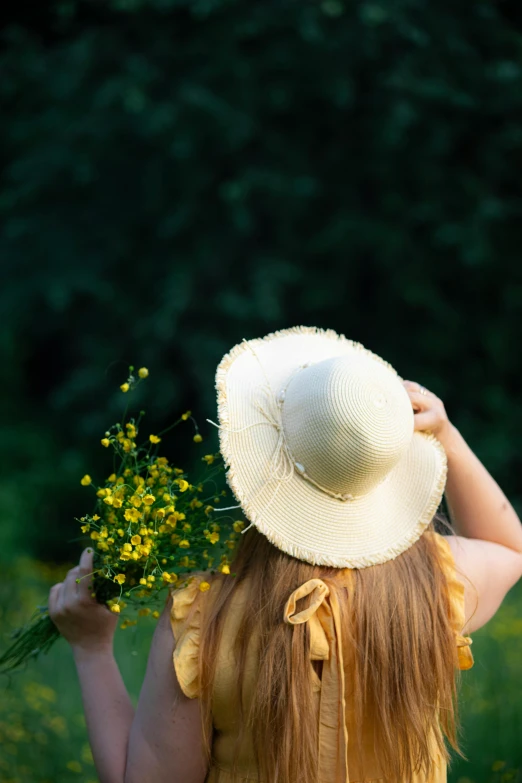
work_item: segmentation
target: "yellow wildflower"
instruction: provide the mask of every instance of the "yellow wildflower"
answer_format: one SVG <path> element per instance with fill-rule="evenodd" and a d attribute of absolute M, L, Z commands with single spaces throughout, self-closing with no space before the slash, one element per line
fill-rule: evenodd
<path fill-rule="evenodd" d="M 204 512 L 207 516 L 214 511 L 214 507 L 209 505 L 207 505 L 204 510 Z"/>
<path fill-rule="evenodd" d="M 152 616 L 154 619 L 158 619 L 160 615 L 158 611 L 156 610 L 152 612 Z"/>
<path fill-rule="evenodd" d="M 88 532 L 90 528 L 90 525 L 88 524 L 81 526 L 81 532 L 84 533 Z"/>
<path fill-rule="evenodd" d="M 139 559 L 139 555 L 137 551 L 134 550 L 131 554 L 131 558 L 134 560 L 138 560 Z"/>
<path fill-rule="evenodd" d="M 141 544 L 141 536 L 139 535 L 133 535 L 131 538 L 131 543 L 136 546 L 140 544 Z"/>
<path fill-rule="evenodd" d="M 101 518 L 96 514 L 94 514 L 92 518 L 93 521 L 97 521 Z"/>
<path fill-rule="evenodd" d="M 138 372 L 139 377 L 143 379 L 148 377 L 149 373 L 148 369 L 145 367 L 143 367 L 139 369 Z"/>
<path fill-rule="evenodd" d="M 223 574 L 230 574 L 230 569 L 228 564 L 223 564 L 220 569 Z"/>
<path fill-rule="evenodd" d="M 164 571 L 162 574 L 162 579 L 166 582 L 170 582 L 170 575 L 168 572 Z"/>
<path fill-rule="evenodd" d="M 122 551 L 120 555 L 120 559 L 125 561 L 130 559 L 131 558 L 131 554 L 127 551 Z"/>
<path fill-rule="evenodd" d="M 152 583 L 153 582 L 155 581 L 155 576 L 151 574 L 147 576 L 147 580 Z"/>
<path fill-rule="evenodd" d="M 133 439 L 137 436 L 137 431 L 135 425 L 131 423 L 126 423 L 127 434 L 128 438 Z"/>
<path fill-rule="evenodd" d="M 147 506 L 151 506 L 155 501 L 156 499 L 154 495 L 150 494 L 146 494 L 143 498 L 143 503 L 147 505 Z"/>
<path fill-rule="evenodd" d="M 98 532 L 96 531 L 92 531 L 90 535 L 90 538 L 94 540 L 98 540 L 99 538 L 100 537 Z"/>
<path fill-rule="evenodd" d="M 121 573 L 119 574 L 118 574 L 114 577 L 114 581 L 120 584 L 120 585 L 124 583 L 126 581 L 126 577 L 125 574 Z"/>
<path fill-rule="evenodd" d="M 185 412 L 185 413 L 181 415 L 181 419 L 185 421 L 191 416 L 191 411 L 189 410 Z"/>
<path fill-rule="evenodd" d="M 100 442 L 102 443 L 100 444 L 106 448 L 110 446 L 110 441 L 108 438 L 102 438 Z"/>
<path fill-rule="evenodd" d="M 233 522 L 233 530 L 237 533 L 241 532 L 244 528 L 245 524 L 244 521 L 238 521 L 240 520 Z"/>
<path fill-rule="evenodd" d="M 185 548 L 189 548 L 190 546 L 190 544 L 188 540 L 187 539 L 183 539 L 179 542 L 179 546 Z"/>
<path fill-rule="evenodd" d="M 177 483 L 181 492 L 185 492 L 188 488 L 189 484 L 186 480 L 182 479 L 177 479 Z"/>
<path fill-rule="evenodd" d="M 144 607 L 138 611 L 138 616 L 142 616 L 141 617 L 149 615 L 151 611 L 148 607 Z M 147 580 L 143 580 L 144 582 Z M 141 579 L 140 582 L 141 584 Z"/>
<path fill-rule="evenodd" d="M 202 581 L 199 585 L 199 590 L 202 592 L 208 591 L 210 588 L 210 584 L 206 581 Z"/>
<path fill-rule="evenodd" d="M 190 508 L 194 510 L 194 509 L 202 507 L 203 503 L 196 498 L 193 498 L 189 505 L 190 505 Z"/>
<path fill-rule="evenodd" d="M 128 383 L 123 383 L 120 387 L 121 391 L 124 393 L 128 392 L 130 387 Z"/>
<path fill-rule="evenodd" d="M 140 512 L 135 508 L 131 508 L 133 509 L 126 509 L 124 513 L 124 518 L 128 521 L 133 522 L 137 522 L 140 518 Z"/>
<path fill-rule="evenodd" d="M 129 544 L 128 542 L 123 544 L 123 551 L 130 552 L 132 551 L 132 547 L 130 543 Z"/>
<path fill-rule="evenodd" d="M 113 473 L 108 477 L 107 481 L 113 483 L 116 481 L 116 477 L 117 478 L 115 473 Z"/>
<path fill-rule="evenodd" d="M 120 613 L 120 605 L 118 604 L 112 604 L 110 608 L 111 612 L 116 613 Z"/>
<path fill-rule="evenodd" d="M 107 504 L 108 505 L 112 505 L 114 501 L 114 498 L 109 495 L 103 498 L 103 502 Z"/>
<path fill-rule="evenodd" d="M 120 508 L 122 505 L 122 501 L 120 498 L 114 497 L 113 502 L 112 504 L 114 508 Z"/>
<path fill-rule="evenodd" d="M 215 533 L 211 533 L 208 540 L 209 540 L 211 544 L 216 544 L 219 540 L 219 533 L 213 532 Z"/>
<path fill-rule="evenodd" d="M 123 537 L 124 535 L 124 530 L 120 528 L 116 530 L 118 531 L 117 532 L 120 537 Z"/>
<path fill-rule="evenodd" d="M 142 499 L 139 495 L 135 494 L 130 498 L 130 503 L 137 508 L 139 508 L 142 504 Z"/>
<path fill-rule="evenodd" d="M 163 519 L 163 518 L 165 515 L 165 509 L 161 508 L 159 508 L 155 510 L 155 518 L 158 519 Z"/>
<path fill-rule="evenodd" d="M 215 458 L 213 454 L 206 454 L 202 459 L 202 461 L 204 461 L 209 465 L 213 464 Z"/>
<path fill-rule="evenodd" d="M 139 582 L 141 585 L 145 585 L 147 584 L 147 580 L 146 579 L 142 577 L 143 578 L 140 578 Z"/>
<path fill-rule="evenodd" d="M 91 484 L 92 482 L 90 475 L 86 474 L 85 474 L 81 480 L 80 482 L 82 486 L 87 486 Z"/>
<path fill-rule="evenodd" d="M 153 434 L 152 433 L 149 437 L 150 442 L 154 444 L 157 444 L 161 442 L 161 438 Z"/>
<path fill-rule="evenodd" d="M 198 433 L 196 433 L 193 438 L 193 441 L 196 443 L 201 443 L 203 439 L 201 435 Z"/>

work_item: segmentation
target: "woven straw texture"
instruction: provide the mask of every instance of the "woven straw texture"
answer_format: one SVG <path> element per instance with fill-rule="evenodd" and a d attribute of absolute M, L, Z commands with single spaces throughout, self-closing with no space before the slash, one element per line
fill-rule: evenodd
<path fill-rule="evenodd" d="M 447 469 L 446 456 L 440 442 L 431 434 L 413 432 L 413 413 L 408 396 L 396 371 L 376 354 L 334 332 L 298 326 L 238 345 L 221 360 L 216 377 L 220 426 L 220 446 L 227 468 L 227 480 L 249 521 L 279 549 L 305 562 L 341 568 L 362 568 L 383 563 L 401 554 L 419 538 L 435 514 L 444 490 Z"/>

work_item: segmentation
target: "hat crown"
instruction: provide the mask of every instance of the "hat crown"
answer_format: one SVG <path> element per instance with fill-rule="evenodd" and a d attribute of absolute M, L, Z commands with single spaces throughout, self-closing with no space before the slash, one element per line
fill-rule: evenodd
<path fill-rule="evenodd" d="M 407 393 L 395 371 L 387 365 L 365 355 L 356 354 L 329 358 L 302 369 L 291 378 L 283 396 L 282 419 L 286 443 L 297 468 L 321 488 L 334 495 L 359 497 L 369 492 L 384 480 L 401 459 L 410 445 L 413 435 L 413 410 Z"/>

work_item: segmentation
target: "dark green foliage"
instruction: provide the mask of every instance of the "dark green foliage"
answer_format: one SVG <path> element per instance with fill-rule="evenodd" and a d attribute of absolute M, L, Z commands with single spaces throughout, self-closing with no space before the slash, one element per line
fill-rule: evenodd
<path fill-rule="evenodd" d="M 28 548 L 41 557 L 75 556 L 77 549 L 61 542 L 76 535 L 72 517 L 84 512 L 85 494 L 78 483 L 81 474 L 111 472 L 98 441 L 123 404 L 118 386 L 125 379 L 129 362 L 151 370 L 149 391 L 134 404 L 146 405 L 152 433 L 189 406 L 200 421 L 215 416 L 213 371 L 222 354 L 237 341 L 300 323 L 335 328 L 389 359 L 403 376 L 420 381 L 444 398 L 450 415 L 513 499 L 520 503 L 522 409 L 519 405 L 522 283 L 518 246 L 522 208 L 519 180 L 522 146 L 521 32 L 506 15 L 504 3 L 401 0 L 394 2 L 211 0 L 115 0 L 106 3 L 54 2 L 35 12 L 14 9 L 2 37 L 0 94 L 3 106 L 0 139 L 4 165 L 0 202 L 0 254 L 4 282 L 0 291 L 3 431 L 1 492 L 3 554 Z M 187 459 L 190 435 L 173 447 L 173 457 Z"/>

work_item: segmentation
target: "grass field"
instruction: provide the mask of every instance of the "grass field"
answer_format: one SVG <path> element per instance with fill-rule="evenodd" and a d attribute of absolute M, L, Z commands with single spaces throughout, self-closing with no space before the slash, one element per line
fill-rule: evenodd
<path fill-rule="evenodd" d="M 97 783 L 85 727 L 78 684 L 70 650 L 65 642 L 59 641 L 48 655 L 15 676 L 2 678 L 0 704 L 0 783 Z M 522 783 L 522 707 L 521 698 L 522 666 L 522 584 L 514 589 L 497 615 L 486 628 L 474 635 L 475 667 L 463 675 L 461 706 L 463 727 L 463 748 L 469 761 L 454 760 L 449 779 L 453 783 Z M 0 595 L 0 626 L 3 632 L 1 650 L 6 648 L 8 632 L 24 622 L 37 604 L 45 602 L 49 585 L 62 578 L 65 569 L 55 569 L 27 560 L 21 560 L 14 566 L 4 567 Z M 155 622 L 145 618 L 136 626 L 117 631 L 116 655 L 132 698 L 136 701 L 145 669 L 148 649 Z"/>

